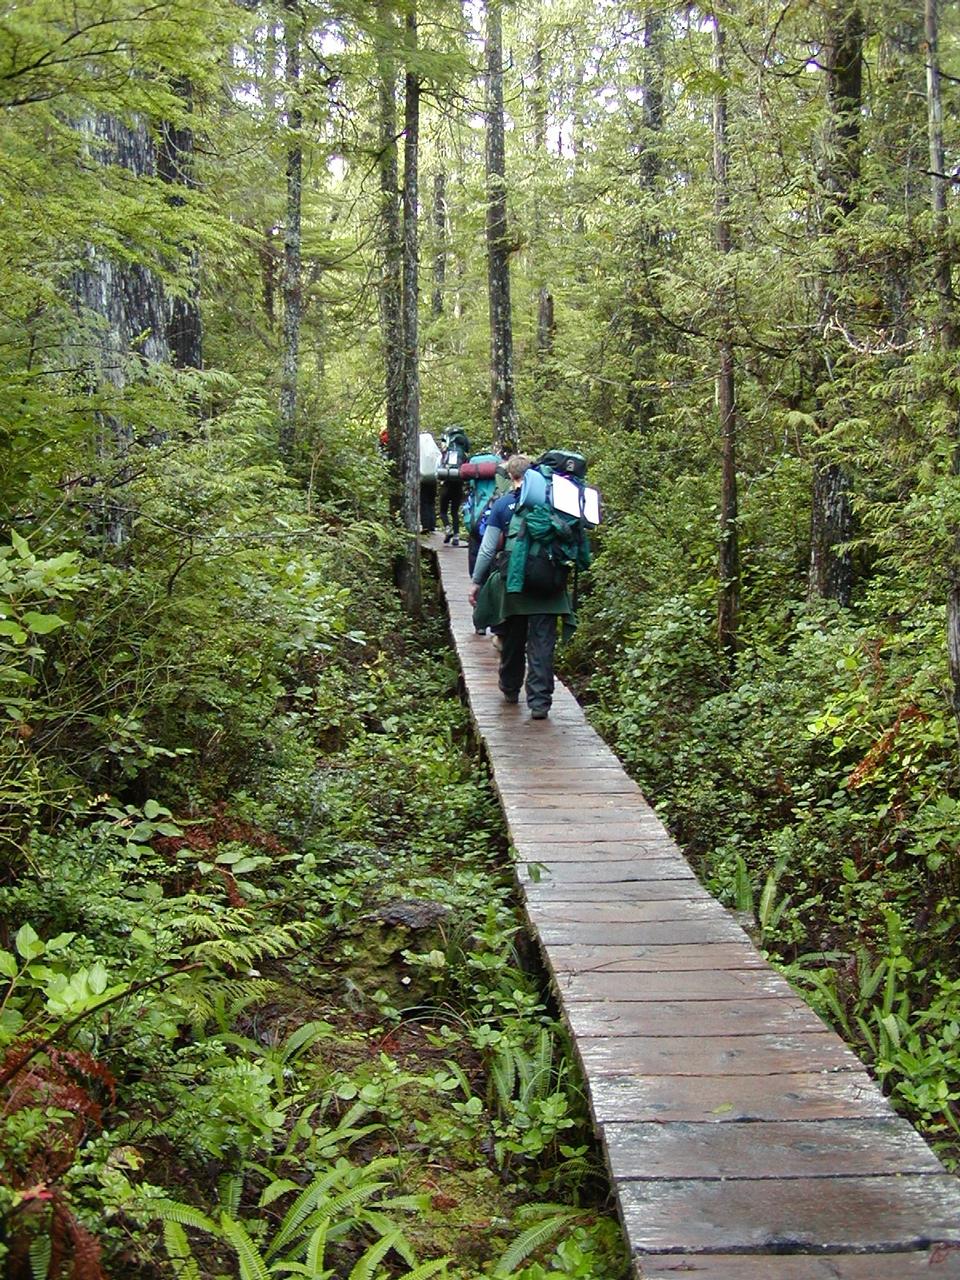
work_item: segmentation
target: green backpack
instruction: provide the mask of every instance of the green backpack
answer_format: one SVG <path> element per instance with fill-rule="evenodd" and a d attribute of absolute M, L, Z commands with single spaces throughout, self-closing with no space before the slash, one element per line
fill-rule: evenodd
<path fill-rule="evenodd" d="M 533 595 L 549 596 L 565 590 L 571 569 L 577 575 L 579 570 L 588 568 L 592 560 L 585 519 L 556 510 L 551 504 L 552 470 L 548 467 L 534 466 L 527 472 L 507 534 L 508 563 L 505 586 L 508 592 L 525 591 Z"/>

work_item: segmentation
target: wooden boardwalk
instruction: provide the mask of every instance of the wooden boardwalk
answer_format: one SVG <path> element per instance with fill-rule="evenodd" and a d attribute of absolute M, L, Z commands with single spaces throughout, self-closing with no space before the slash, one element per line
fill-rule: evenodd
<path fill-rule="evenodd" d="M 497 657 L 490 640 L 472 632 L 465 549 L 446 548 L 433 539 L 473 719 L 487 752 L 517 856 L 517 872 L 530 922 L 575 1042 L 638 1278 L 660 1280 L 910 1280 L 914 1277 L 960 1277 L 960 1181 L 948 1174 L 909 1124 L 897 1117 L 854 1055 L 766 962 L 731 916 L 701 887 L 666 830 L 566 689 L 559 685 L 549 721 L 532 722 L 524 706 L 506 705 L 497 688 Z"/>

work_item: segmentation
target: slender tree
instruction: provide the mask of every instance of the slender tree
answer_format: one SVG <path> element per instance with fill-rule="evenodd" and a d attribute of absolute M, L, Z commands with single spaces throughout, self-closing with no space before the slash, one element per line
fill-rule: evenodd
<path fill-rule="evenodd" d="M 515 400 L 510 282 L 510 246 L 508 233 L 502 42 L 502 0 L 487 0 L 485 57 L 486 79 L 486 125 L 487 245 L 491 364 L 491 413 L 494 447 L 499 451 L 515 451 L 518 446 L 518 418 Z"/>
<path fill-rule="evenodd" d="M 939 23 L 938 0 L 925 0 L 924 13 L 927 111 L 930 178 L 930 198 L 934 247 L 934 280 L 937 293 L 937 330 L 941 347 L 949 360 L 957 350 L 958 338 L 955 320 L 950 251 L 947 242 L 947 186 L 939 48 Z M 951 539 L 946 612 L 948 664 L 952 686 L 952 708 L 960 733 L 960 530 L 953 528 Z M 949 416 L 953 426 L 951 461 L 953 476 L 960 476 L 960 420 L 956 393 L 948 390 Z"/>
<path fill-rule="evenodd" d="M 403 426 L 400 462 L 402 520 L 407 533 L 407 552 L 402 568 L 401 591 L 407 611 L 417 616 L 421 609 L 419 527 L 419 443 L 420 421 L 418 287 L 419 250 L 418 241 L 418 191 L 420 80 L 415 65 L 417 49 L 417 20 L 416 7 L 412 0 L 406 16 L 405 51 L 406 58 L 404 124 L 402 317 L 403 331 Z"/>
<path fill-rule="evenodd" d="M 202 368 L 202 325 L 199 298 L 199 252 L 195 246 L 187 250 L 181 268 L 189 283 L 187 289 L 170 296 L 167 334 L 172 363 L 177 368 Z M 157 159 L 158 176 L 171 187 L 170 204 L 181 209 L 186 204 L 184 192 L 197 187 L 193 163 L 194 147 L 193 130 L 186 124 L 165 120 L 161 126 Z M 177 77 L 174 87 L 186 113 L 192 109 L 192 87 L 186 77 Z"/>
<path fill-rule="evenodd" d="M 532 239 L 534 248 L 535 269 L 538 276 L 536 333 L 537 375 L 542 381 L 553 350 L 555 326 L 554 299 L 546 280 L 547 260 L 547 247 L 545 238 L 543 200 L 538 189 L 534 198 Z M 533 54 L 532 98 L 534 151 L 538 158 L 546 159 L 548 143 L 547 135 L 548 105 L 544 58 L 544 34 L 538 23 Z"/>
<path fill-rule="evenodd" d="M 644 210 L 636 236 L 637 276 L 632 283 L 628 305 L 631 375 L 627 398 L 626 429 L 647 432 L 659 410 L 657 397 L 652 388 L 655 381 L 656 343 L 651 316 L 660 306 L 649 267 L 656 262 L 660 233 L 654 220 Z M 647 7 L 642 18 L 641 127 L 638 139 L 640 192 L 649 208 L 661 170 L 660 141 L 664 118 L 664 18 L 659 11 Z"/>
<path fill-rule="evenodd" d="M 301 228 L 302 194 L 301 17 L 298 0 L 284 0 L 284 41 L 287 139 L 286 160 L 286 217 L 284 231 L 284 266 L 282 282 L 283 308 L 283 335 L 280 403 L 280 454 L 286 461 L 292 458 L 296 434 L 300 336 L 303 300 L 302 279 L 302 237 Z"/>
<path fill-rule="evenodd" d="M 443 314 L 447 256 L 447 222 L 446 175 L 444 150 L 442 144 L 438 148 L 438 169 L 434 175 L 433 190 L 433 227 L 435 240 L 433 262 L 433 289 L 431 301 L 431 314 L 435 320 Z"/>
<path fill-rule="evenodd" d="M 403 249 L 401 227 L 397 130 L 395 39 L 396 27 L 392 0 L 378 0 L 378 21 L 377 46 L 379 69 L 378 85 L 379 103 L 380 254 L 381 267 L 379 299 L 385 380 L 385 411 L 389 454 L 395 461 L 399 460 L 404 420 L 402 282 Z"/>
<path fill-rule="evenodd" d="M 823 61 L 826 81 L 826 133 L 821 158 L 821 184 L 823 193 L 822 234 L 836 243 L 837 234 L 856 209 L 860 165 L 862 88 L 863 22 L 858 0 L 830 0 L 825 11 L 827 28 Z M 853 521 L 849 477 L 843 465 L 827 456 L 819 438 L 814 441 L 809 589 L 811 596 L 833 600 L 844 606 L 850 604 L 853 587 L 853 561 L 848 545 L 853 533 Z M 837 416 L 837 391 L 826 393 L 818 390 L 837 380 L 840 355 L 833 331 L 838 303 L 837 281 L 848 266 L 846 251 L 835 247 L 831 271 L 822 273 L 818 287 L 818 342 L 813 350 L 812 375 L 818 406 L 817 418 L 820 433 L 829 432 Z"/>
<path fill-rule="evenodd" d="M 736 655 L 739 606 L 740 567 L 738 521 L 737 464 L 737 414 L 735 389 L 734 348 L 727 279 L 721 279 L 719 303 L 716 386 L 722 449 L 722 474 L 720 520 L 718 635 L 721 650 L 732 663 Z M 713 106 L 714 239 L 722 265 L 733 250 L 730 213 L 725 36 L 718 14 L 713 15 L 713 27 L 715 88 Z"/>

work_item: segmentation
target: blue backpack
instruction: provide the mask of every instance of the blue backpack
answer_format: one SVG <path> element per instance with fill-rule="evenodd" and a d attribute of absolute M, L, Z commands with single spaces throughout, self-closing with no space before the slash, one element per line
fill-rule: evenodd
<path fill-rule="evenodd" d="M 462 521 L 467 534 L 477 539 L 482 539 L 491 508 L 499 496 L 507 489 L 499 469 L 500 459 L 493 453 L 474 454 L 469 460 L 470 467 L 476 467 L 485 474 L 470 478 L 462 510 Z"/>

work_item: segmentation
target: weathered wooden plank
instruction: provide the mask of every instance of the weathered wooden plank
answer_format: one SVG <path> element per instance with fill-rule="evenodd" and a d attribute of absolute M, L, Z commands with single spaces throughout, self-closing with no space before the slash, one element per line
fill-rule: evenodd
<path fill-rule="evenodd" d="M 797 1178 L 813 1176 L 877 1176 L 895 1173 L 942 1173 L 941 1165 L 927 1145 L 907 1122 L 892 1115 L 879 1118 L 825 1119 L 810 1122 L 708 1123 L 617 1123 L 603 1126 L 602 1134 L 611 1173 L 616 1180 L 747 1178 Z"/>
<path fill-rule="evenodd" d="M 546 841 L 529 833 L 533 829 L 518 827 L 510 834 L 519 859 L 534 860 L 547 863 L 570 862 L 589 864 L 595 869 L 600 870 L 610 864 L 647 859 L 671 859 L 680 872 L 690 878 L 694 878 L 689 865 L 676 848 L 667 841 L 646 837 L 615 841 L 597 839 L 570 841 Z"/>
<path fill-rule="evenodd" d="M 588 1084 L 592 1114 L 598 1123 L 686 1121 L 704 1123 L 775 1120 L 794 1121 L 893 1115 L 890 1105 L 863 1069 L 816 1072 L 802 1069 L 793 1073 L 699 1076 L 653 1075 L 590 1076 Z"/>
<path fill-rule="evenodd" d="M 797 998 L 780 997 L 750 1000 L 673 1001 L 570 1003 L 564 1005 L 566 1020 L 575 1036 L 614 1037 L 631 1035 L 654 1036 L 729 1036 L 823 1031 L 826 1027 L 809 1006 Z"/>
<path fill-rule="evenodd" d="M 645 824 L 645 829 L 653 833 L 662 829 L 658 819 L 650 815 L 648 807 L 639 794 L 631 795 L 623 792 L 592 795 L 584 790 L 557 803 L 554 792 L 538 788 L 537 775 L 531 775 L 531 785 L 523 795 L 515 794 L 500 800 L 510 828 L 555 823 L 573 823 L 584 825 L 616 823 L 621 824 L 627 820 Z"/>
<path fill-rule="evenodd" d="M 692 1076 L 776 1074 L 804 1071 L 854 1070 L 863 1065 L 834 1033 L 828 1031 L 734 1036 L 700 1036 L 692 1023 L 687 1034 L 678 1036 L 578 1037 L 577 1048 L 588 1074 Z"/>
<path fill-rule="evenodd" d="M 570 820 L 538 821 L 516 824 L 512 831 L 514 835 L 520 834 L 528 840 L 534 840 L 544 843 L 574 842 L 587 844 L 599 841 L 633 841 L 658 840 L 675 847 L 660 825 L 641 820 L 631 821 L 625 818 L 599 823 L 589 817 L 582 820 L 571 816 Z"/>
<path fill-rule="evenodd" d="M 603 946 L 636 943 L 704 943 L 743 940 L 745 936 L 739 926 L 731 919 L 718 916 L 710 919 L 624 924 L 586 924 L 555 922 L 543 922 L 538 930 L 545 945 L 572 945 Z"/>
<path fill-rule="evenodd" d="M 584 760 L 582 767 L 538 768 L 535 775 L 536 781 L 534 785 L 539 805 L 541 794 L 569 792 L 574 795 L 621 794 L 633 796 L 642 795 L 639 786 L 625 774 L 621 766 L 612 764 L 608 761 L 594 761 Z M 494 766 L 494 782 L 504 799 L 525 798 L 530 795 L 531 788 L 519 780 L 515 771 Z"/>
<path fill-rule="evenodd" d="M 544 951 L 548 964 L 554 974 L 597 972 L 635 973 L 717 969 L 721 970 L 766 969 L 766 963 L 748 941 L 702 945 L 641 943 L 613 946 L 553 946 Z"/>
<path fill-rule="evenodd" d="M 619 1182 L 617 1187 L 623 1218 L 634 1252 L 685 1250 L 689 1252 L 758 1251 L 886 1251 L 920 1249 L 941 1242 L 960 1242 L 960 1184 L 948 1175 L 905 1175 L 898 1177 L 805 1178 L 760 1180 Z"/>
<path fill-rule="evenodd" d="M 704 1254 L 639 1255 L 635 1259 L 635 1280 L 920 1280 L 960 1280 L 960 1249 L 940 1247 L 929 1250 L 862 1255 L 850 1254 L 794 1254 L 790 1255 Z"/>
<path fill-rule="evenodd" d="M 594 902 L 633 902 L 643 904 L 650 902 L 678 899 L 694 902 L 711 897 L 695 878 L 674 879 L 664 878 L 600 883 L 592 882 L 589 897 Z M 521 886 L 528 904 L 549 903 L 561 904 L 582 901 L 583 895 L 580 886 L 576 882 L 558 881 L 548 874 L 539 880 L 521 877 Z"/>
<path fill-rule="evenodd" d="M 608 858 L 603 860 L 560 857 L 556 849 L 550 851 L 534 846 L 517 850 L 517 869 L 521 880 L 535 879 L 540 884 L 550 879 L 558 883 L 600 884 L 623 881 L 694 878 L 692 870 L 680 857 L 656 857 L 633 853 L 617 859 Z"/>
<path fill-rule="evenodd" d="M 710 920 L 726 918 L 722 908 L 709 896 L 695 900 L 690 896 L 683 898 L 614 902 L 586 902 L 548 900 L 530 904 L 531 917 L 538 928 L 549 923 L 583 924 L 594 923 L 603 926 L 614 924 L 626 925 L 669 920 Z"/>
<path fill-rule="evenodd" d="M 790 997 L 794 994 L 786 981 L 771 969 L 742 970 L 657 971 L 640 974 L 617 972 L 563 972 L 554 980 L 559 993 L 567 1008 L 578 1002 L 631 1001 L 741 1001 L 764 1000 L 775 996 Z"/>

